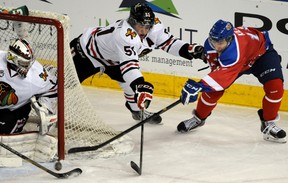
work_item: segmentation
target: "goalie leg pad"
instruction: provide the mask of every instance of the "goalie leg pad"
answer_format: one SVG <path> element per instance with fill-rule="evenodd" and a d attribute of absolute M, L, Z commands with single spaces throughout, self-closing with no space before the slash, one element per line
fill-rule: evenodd
<path fill-rule="evenodd" d="M 55 156 L 57 152 L 57 145 L 58 147 L 57 139 L 51 136 L 47 135 L 43 136 L 38 134 L 37 132 L 29 132 L 31 133 L 16 134 L 14 135 L 0 136 L 0 141 L 5 144 L 31 159 L 36 161 L 39 162 L 47 162 L 52 161 Z M 0 157 L 4 157 L 13 158 L 18 157 L 9 151 L 3 148 L 0 148 Z"/>
<path fill-rule="evenodd" d="M 12 168 L 17 167 L 21 167 L 22 165 L 22 159 L 19 157 L 13 157 L 7 158 L 9 157 L 4 157 L 0 156 L 0 168 L 3 167 L 10 167 Z"/>
<path fill-rule="evenodd" d="M 53 161 L 55 156 L 57 153 L 58 146 L 58 142 L 57 139 L 49 135 L 38 135 L 38 137 L 35 145 L 34 160 L 38 162 L 48 162 Z"/>

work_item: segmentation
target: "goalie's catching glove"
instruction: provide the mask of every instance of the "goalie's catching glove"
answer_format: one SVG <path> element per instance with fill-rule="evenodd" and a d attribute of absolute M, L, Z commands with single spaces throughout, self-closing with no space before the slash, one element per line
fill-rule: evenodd
<path fill-rule="evenodd" d="M 150 103 L 152 100 L 152 96 L 154 88 L 152 84 L 144 81 L 144 82 L 137 85 L 136 86 L 135 94 L 134 99 L 138 106 L 140 110 L 141 109 L 145 108 L 145 109 L 149 107 Z"/>

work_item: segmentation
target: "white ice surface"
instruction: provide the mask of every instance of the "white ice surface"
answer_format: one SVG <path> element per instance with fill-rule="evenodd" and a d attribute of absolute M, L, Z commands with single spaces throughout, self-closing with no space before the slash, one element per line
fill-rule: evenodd
<path fill-rule="evenodd" d="M 237 106 L 219 104 L 207 120 L 204 126 L 194 131 L 187 134 L 180 134 L 176 132 L 176 127 L 180 121 L 187 119 L 191 117 L 191 111 L 195 108 L 195 104 L 191 104 L 187 106 L 179 105 L 162 114 L 163 121 L 163 125 L 156 125 L 146 124 L 144 132 L 144 144 L 143 165 L 142 176 L 138 176 L 130 166 L 131 160 L 139 165 L 140 132 L 140 128 L 134 130 L 129 135 L 135 142 L 135 149 L 131 154 L 105 159 L 86 160 L 84 159 L 75 161 L 67 160 L 63 161 L 63 169 L 59 172 L 65 172 L 77 167 L 82 169 L 83 173 L 78 177 L 63 180 L 59 180 L 30 164 L 26 163 L 20 168 L 0 168 L 0 183 L 46 182 L 77 183 L 81 182 L 90 183 L 183 183 L 236 183 L 240 182 L 249 183 L 283 183 L 288 182 L 288 145 L 275 143 L 264 141 L 260 132 L 260 123 L 258 117 L 256 108 L 241 107 Z M 97 112 L 101 118 L 117 130 L 124 130 L 136 124 L 132 119 L 130 114 L 124 105 L 124 98 L 122 92 L 113 90 L 89 88 L 85 86 L 85 90 L 93 103 Z M 154 97 L 149 110 L 157 112 L 178 99 Z M 288 112 L 280 112 L 281 119 L 277 124 L 288 132 Z M 55 171 L 52 163 L 41 164 Z"/>

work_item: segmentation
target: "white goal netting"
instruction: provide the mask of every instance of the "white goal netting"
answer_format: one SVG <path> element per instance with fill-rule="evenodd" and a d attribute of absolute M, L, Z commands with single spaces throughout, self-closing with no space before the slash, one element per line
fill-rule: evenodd
<path fill-rule="evenodd" d="M 50 12 L 37 11 L 33 10 L 29 10 L 29 16 L 54 19 L 60 21 L 64 29 L 64 48 L 61 50 L 64 52 L 64 110 L 65 146 L 65 150 L 66 156 L 68 150 L 73 147 L 84 146 L 93 146 L 105 142 L 119 133 L 100 119 L 86 96 L 80 83 L 79 82 L 70 52 L 69 41 L 70 43 L 69 32 L 70 25 L 68 16 Z M 50 64 L 57 67 L 57 43 L 57 34 L 59 34 L 55 26 L 45 24 L 44 19 L 42 23 L 24 23 L 26 18 L 23 18 L 22 27 L 24 31 L 28 32 L 28 39 L 32 45 L 37 60 L 43 64 Z M 96 151 L 86 152 L 83 154 L 92 158 L 103 157 L 109 157 L 118 154 L 125 154 L 131 152 L 133 149 L 134 145 L 130 138 L 126 136 L 117 141 Z M 0 18 L 0 50 L 7 50 L 11 39 L 17 38 L 17 36 L 13 22 L 10 20 L 5 20 Z M 32 111 L 30 119 L 31 123 L 26 125 L 26 129 L 32 127 L 37 118 Z M 57 135 L 57 127 L 52 133 L 53 135 Z M 73 157 L 74 154 L 69 154 L 68 158 Z M 9 10 L 10 8 L 0 7 L 0 8 Z M 58 107 L 63 106 L 58 104 Z M 79 156 L 80 152 L 76 154 Z"/>

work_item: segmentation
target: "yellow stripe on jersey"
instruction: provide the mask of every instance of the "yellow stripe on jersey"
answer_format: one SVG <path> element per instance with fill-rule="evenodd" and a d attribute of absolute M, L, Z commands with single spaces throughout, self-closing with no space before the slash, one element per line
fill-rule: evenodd
<path fill-rule="evenodd" d="M 252 107 L 261 108 L 262 103 L 262 99 L 264 95 L 263 87 L 240 84 L 233 83 L 230 88 L 226 90 L 224 96 L 218 101 L 221 103 L 237 105 Z M 176 98 L 180 97 L 181 90 L 184 84 L 188 78 L 186 77 L 173 76 L 169 75 L 151 73 L 147 73 L 143 72 L 143 75 L 146 81 L 151 82 L 154 86 L 154 95 L 156 96 Z M 96 76 L 87 78 L 82 84 L 88 86 L 108 88 L 114 89 L 121 90 L 121 89 L 116 81 L 112 80 L 105 74 L 100 77 Z M 280 109 L 282 111 L 288 111 L 288 103 L 283 101 L 288 101 L 288 90 L 285 90 L 283 95 L 282 102 Z M 200 79 L 191 78 L 197 81 Z"/>

